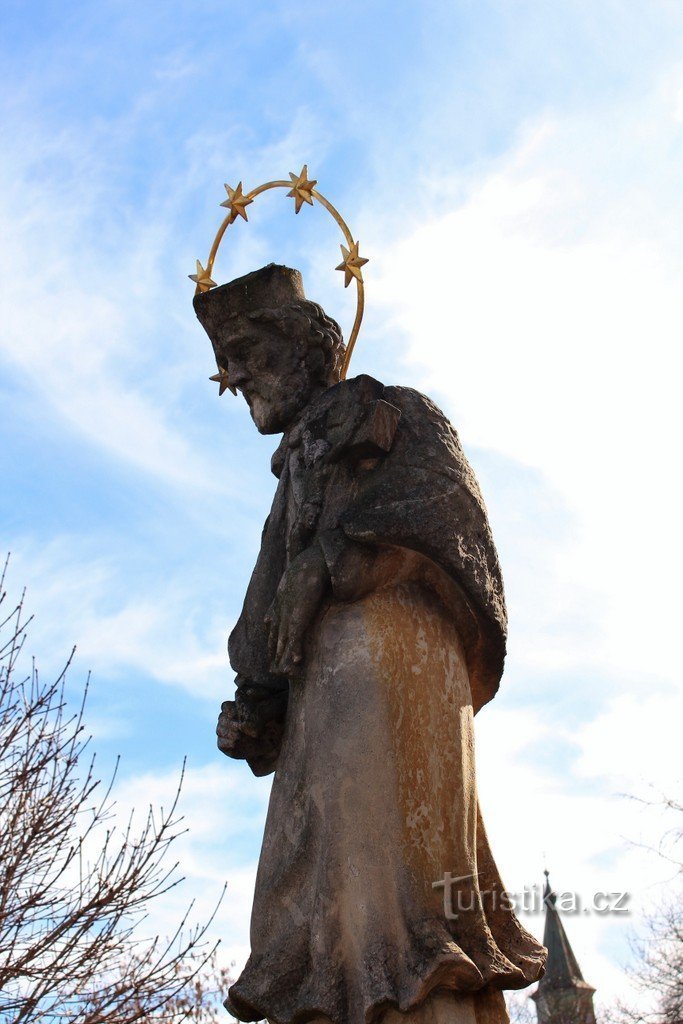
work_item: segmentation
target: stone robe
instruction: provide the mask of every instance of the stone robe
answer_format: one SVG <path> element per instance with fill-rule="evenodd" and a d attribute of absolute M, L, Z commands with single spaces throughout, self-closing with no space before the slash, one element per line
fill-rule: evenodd
<path fill-rule="evenodd" d="M 542 974 L 545 951 L 519 924 L 506 902 L 477 806 L 472 717 L 497 691 L 505 655 L 506 619 L 501 574 L 480 491 L 453 429 L 433 403 L 411 389 L 387 387 L 363 375 L 329 389 L 312 402 L 282 442 L 272 461 L 279 483 L 240 620 L 229 639 L 230 660 L 237 674 L 236 716 L 253 739 L 245 755 L 256 774 L 275 773 L 258 873 L 251 927 L 251 957 L 225 1004 L 240 1019 L 292 1024 L 322 1018 L 338 1024 L 374 1024 L 394 1013 L 417 1013 L 428 997 L 477 993 L 481 1000 L 503 988 L 523 988 Z M 291 680 L 272 674 L 264 620 L 288 564 L 314 543 L 320 545 L 329 571 L 331 590 L 308 634 L 302 672 Z M 343 572 L 350 549 L 365 558 L 385 557 L 391 569 L 380 588 L 369 589 Z M 456 878 L 454 916 L 446 913 L 442 880 L 446 871 Z"/>

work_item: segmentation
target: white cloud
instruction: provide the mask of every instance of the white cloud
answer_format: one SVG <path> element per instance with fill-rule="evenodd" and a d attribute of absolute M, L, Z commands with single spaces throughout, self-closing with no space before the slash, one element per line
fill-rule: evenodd
<path fill-rule="evenodd" d="M 681 475 L 678 455 L 681 424 L 679 395 L 683 322 L 680 294 L 683 248 L 670 229 L 683 218 L 680 190 L 670 188 L 671 166 L 662 177 L 659 194 L 652 160 L 666 153 L 673 123 L 658 91 L 634 111 L 616 109 L 579 121 L 547 120 L 526 133 L 519 146 L 479 180 L 465 179 L 468 200 L 443 214 L 425 213 L 426 223 L 388 244 L 372 289 L 388 313 L 387 329 L 405 337 L 405 365 L 417 386 L 441 398 L 468 445 L 496 450 L 527 466 L 539 468 L 576 519 L 576 539 L 559 550 L 556 571 L 557 598 L 562 588 L 591 590 L 602 598 L 601 627 L 584 661 L 607 670 L 670 678 L 677 659 L 676 631 L 682 611 L 674 566 L 680 565 Z M 457 191 L 454 181 L 425 186 L 436 209 L 440 194 Z"/>
<path fill-rule="evenodd" d="M 624 694 L 611 700 L 604 711 L 582 727 L 577 737 L 581 750 L 575 769 L 578 778 L 602 777 L 616 792 L 622 792 L 641 799 L 656 801 L 661 794 L 674 798 L 680 793 L 683 776 L 683 760 L 680 753 L 680 728 L 683 717 L 683 694 L 675 693 L 643 695 Z M 636 813 L 642 818 L 642 807 L 636 806 Z"/>
<path fill-rule="evenodd" d="M 174 259 L 169 273 L 168 252 L 179 206 L 188 186 L 179 173 L 166 182 L 166 194 L 156 209 L 133 209 L 122 194 L 122 183 L 112 179 L 108 158 L 117 140 L 121 144 L 150 99 L 140 96 L 128 122 L 100 122 L 89 135 L 52 123 L 34 110 L 28 93 L 14 110 L 3 109 L 3 157 L 0 167 L 0 296 L 4 308 L 0 355 L 14 375 L 23 409 L 30 403 L 59 431 L 67 427 L 116 458 L 171 483 L 219 491 L 221 476 L 211 458 L 195 444 L 184 418 L 183 401 L 193 380 L 206 384 L 201 366 L 191 367 L 189 350 L 178 349 L 177 340 L 183 336 L 174 320 L 181 302 Z M 191 286 L 187 281 L 186 336 L 192 331 Z M 206 368 L 212 364 L 207 350 Z"/>
<path fill-rule="evenodd" d="M 35 544 L 21 540 L 11 556 L 9 582 L 19 581 L 27 587 L 27 611 L 34 616 L 29 646 L 44 674 L 59 672 L 73 644 L 77 644 L 77 664 L 107 678 L 138 673 L 163 683 L 179 686 L 200 699 L 218 701 L 224 697 L 229 671 L 226 649 L 228 627 L 218 602 L 211 608 L 208 596 L 211 582 L 192 573 L 185 564 L 165 574 L 163 584 L 156 578 L 137 582 L 135 593 L 130 592 L 124 566 L 117 565 L 116 554 L 101 555 L 65 536 L 37 549 Z"/>
<path fill-rule="evenodd" d="M 676 72 L 671 74 L 665 82 L 663 87 L 671 105 L 673 119 L 679 123 L 683 122 L 683 68 L 679 68 Z"/>

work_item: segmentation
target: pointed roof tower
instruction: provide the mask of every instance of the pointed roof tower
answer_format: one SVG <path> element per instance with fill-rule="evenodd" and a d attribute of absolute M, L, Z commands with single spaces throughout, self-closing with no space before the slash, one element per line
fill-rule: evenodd
<path fill-rule="evenodd" d="M 556 896 L 550 887 L 549 874 L 546 869 L 544 890 L 545 924 L 543 941 L 548 950 L 546 972 L 532 997 L 536 1001 L 538 1024 L 595 1024 L 593 1001 L 594 988 L 585 981 L 562 924 L 556 906 Z"/>

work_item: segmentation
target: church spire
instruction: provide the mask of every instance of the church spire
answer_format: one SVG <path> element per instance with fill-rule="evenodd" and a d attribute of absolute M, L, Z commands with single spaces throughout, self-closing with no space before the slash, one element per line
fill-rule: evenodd
<path fill-rule="evenodd" d="M 556 896 L 549 883 L 549 874 L 546 869 L 544 890 L 545 924 L 543 941 L 548 950 L 546 972 L 532 997 L 536 1001 L 538 1024 L 596 1024 L 592 1000 L 595 989 L 585 981 L 562 924 L 556 906 Z"/>

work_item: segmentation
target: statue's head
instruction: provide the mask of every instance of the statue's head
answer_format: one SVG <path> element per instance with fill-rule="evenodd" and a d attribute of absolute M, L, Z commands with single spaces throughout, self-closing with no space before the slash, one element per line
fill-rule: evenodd
<path fill-rule="evenodd" d="M 210 338 L 219 368 L 223 371 L 227 386 L 242 391 L 258 430 L 265 434 L 283 432 L 316 394 L 339 381 L 344 352 L 344 346 L 339 326 L 316 303 L 306 300 L 300 273 L 287 267 L 271 264 L 264 268 L 231 282 L 195 296 L 194 305 L 197 316 Z"/>

